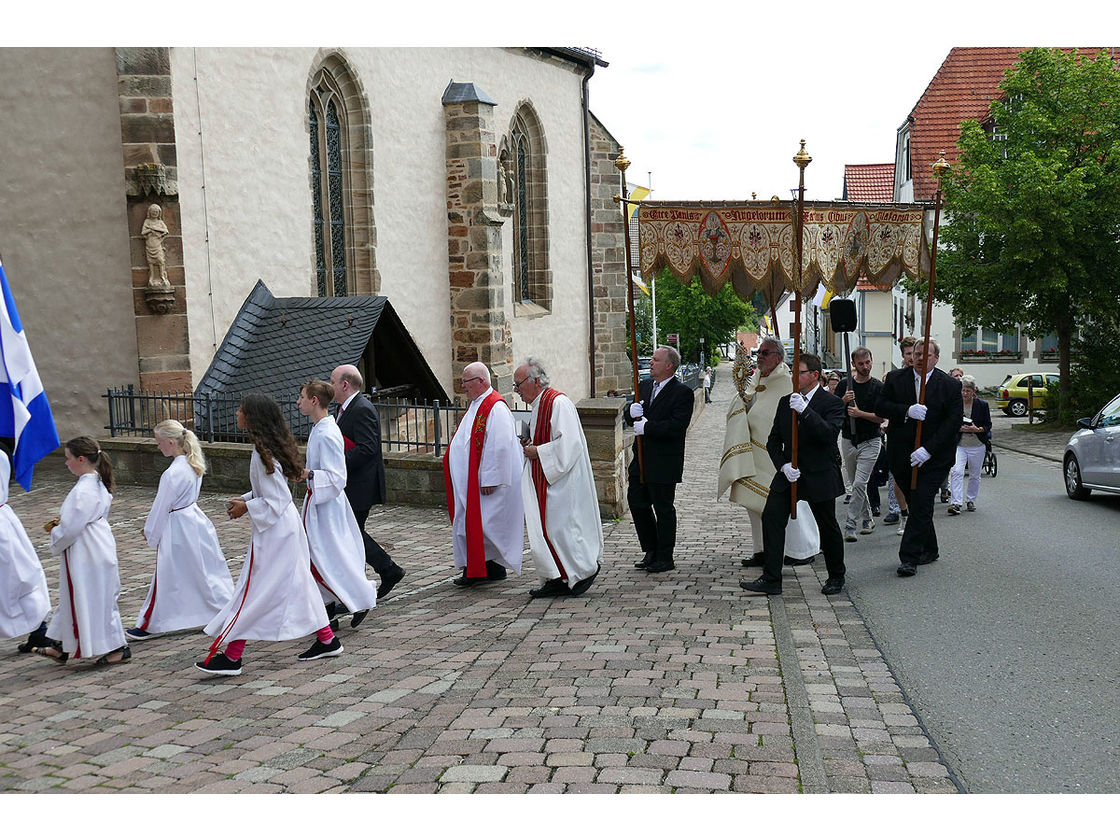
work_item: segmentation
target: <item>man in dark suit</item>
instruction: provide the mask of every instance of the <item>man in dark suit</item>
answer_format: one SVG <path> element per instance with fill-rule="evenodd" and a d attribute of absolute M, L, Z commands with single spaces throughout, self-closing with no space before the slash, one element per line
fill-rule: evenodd
<path fill-rule="evenodd" d="M 686 435 L 694 408 L 694 392 L 674 376 L 681 360 L 678 352 L 671 347 L 659 346 L 653 354 L 650 365 L 651 378 L 639 383 L 639 401 L 629 404 L 624 413 L 624 420 L 635 428 L 634 458 L 629 466 L 627 499 L 644 557 L 635 567 L 653 574 L 674 569 L 673 553 L 676 531 L 675 488 L 682 481 Z M 638 440 L 643 441 L 644 483 L 639 473 Z"/>
<path fill-rule="evenodd" d="M 385 503 L 386 494 L 385 474 L 381 451 L 380 425 L 377 410 L 362 392 L 362 376 L 354 365 L 340 365 L 332 371 L 330 381 L 335 391 L 335 400 L 341 404 L 336 420 L 344 438 L 347 473 L 346 494 L 361 530 L 366 552 L 366 563 L 378 573 L 381 580 L 377 593 L 378 599 L 383 599 L 404 576 L 404 572 L 375 540 L 365 532 L 365 525 L 372 505 Z"/>
<path fill-rule="evenodd" d="M 913 351 L 913 368 L 903 368 L 889 373 L 876 403 L 875 414 L 888 419 L 888 459 L 891 471 L 907 502 L 910 512 L 900 545 L 898 575 L 907 577 L 915 575 L 916 566 L 937 561 L 939 554 L 933 518 L 935 496 L 955 460 L 956 443 L 963 416 L 961 383 L 936 367 L 939 360 L 939 344 L 930 339 L 928 359 L 922 343 L 916 344 Z M 919 402 L 921 372 L 925 372 L 926 384 L 924 403 Z M 912 488 L 912 469 L 917 466 L 917 486 Z M 915 449 L 918 422 L 921 421 L 921 436 Z"/>
<path fill-rule="evenodd" d="M 796 483 L 798 500 L 807 502 L 817 523 L 828 576 L 821 593 L 836 594 L 843 588 L 845 575 L 844 542 L 835 512 L 835 498 L 845 493 L 837 442 L 846 414 L 844 402 L 821 386 L 821 359 L 813 354 L 801 354 L 795 392 L 779 400 L 772 428 L 767 441 L 767 450 L 777 470 L 771 482 L 762 517 L 765 558 L 763 574 L 754 581 L 741 581 L 740 586 L 749 593 L 775 595 L 782 593 L 782 570 L 786 529 L 791 513 L 791 486 Z M 798 467 L 792 466 L 792 414 L 798 413 Z"/>

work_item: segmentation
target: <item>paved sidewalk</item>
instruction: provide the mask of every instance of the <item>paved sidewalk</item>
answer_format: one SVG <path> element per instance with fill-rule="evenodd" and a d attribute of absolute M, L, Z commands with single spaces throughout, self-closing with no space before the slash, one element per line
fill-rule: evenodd
<path fill-rule="evenodd" d="M 1060 463 L 1063 459 L 1066 445 L 1074 430 L 1069 428 L 1058 430 L 1045 429 L 1039 424 L 1029 425 L 1026 419 L 1010 418 L 993 408 L 993 430 L 992 441 L 994 446 L 1022 454 L 1031 455 Z"/>
<path fill-rule="evenodd" d="M 605 523 L 607 546 L 603 574 L 583 599 L 529 601 L 533 573 L 465 593 L 452 586 L 449 520 L 439 511 L 401 507 L 377 508 L 368 525 L 408 572 L 404 580 L 356 632 L 343 623 L 344 656 L 312 663 L 295 661 L 306 642 L 248 643 L 242 677 L 206 681 L 193 667 L 210 640 L 195 632 L 135 643 L 133 663 L 104 669 L 73 661 L 63 667 L 15 651 L 15 641 L 0 648 L 0 789 L 12 791 L 295 792 L 956 792 L 956 787 L 847 596 L 822 597 L 823 562 L 787 570 L 784 597 L 744 598 L 739 560 L 752 552 L 745 515 L 714 495 L 730 383 L 722 380 L 690 436 L 685 484 L 680 487 L 677 570 L 650 576 L 631 568 L 639 553 L 630 520 Z M 122 560 L 122 616 L 129 626 L 146 592 L 154 557 L 140 533 L 154 490 L 120 487 L 110 515 Z M 54 515 L 72 479 L 44 473 L 30 495 L 14 487 L 11 502 L 41 552 L 54 599 L 59 565 L 47 555 L 41 523 Z M 248 523 L 224 517 L 224 497 L 207 493 L 201 504 L 215 522 L 235 576 L 248 540 Z"/>

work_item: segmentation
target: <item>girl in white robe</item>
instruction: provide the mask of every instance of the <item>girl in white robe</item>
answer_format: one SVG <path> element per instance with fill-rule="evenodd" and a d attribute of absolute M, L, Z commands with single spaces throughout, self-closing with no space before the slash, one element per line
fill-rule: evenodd
<path fill-rule="evenodd" d="M 144 535 L 149 545 L 156 548 L 156 566 L 148 592 L 134 627 L 125 632 L 129 639 L 140 640 L 158 634 L 203 627 L 230 601 L 233 591 L 233 583 L 213 525 L 197 504 L 206 463 L 197 438 L 177 421 L 171 419 L 160 422 L 153 431 L 161 453 L 174 460 L 161 477 L 155 500 L 144 527 Z"/>
<path fill-rule="evenodd" d="M 306 537 L 287 482 L 302 476 L 302 461 L 294 440 L 275 400 L 263 394 L 248 394 L 235 414 L 238 427 L 247 431 L 254 446 L 250 466 L 251 492 L 229 500 L 227 508 L 233 520 L 248 513 L 252 523 L 251 543 L 231 600 L 207 625 L 204 631 L 215 638 L 206 660 L 196 663 L 197 669 L 214 676 L 240 675 L 245 639 L 272 641 L 290 640 L 316 632 L 317 640 L 299 659 L 305 661 L 341 655 L 343 647 L 330 628 L 324 605 L 310 570 L 310 556 Z"/>
<path fill-rule="evenodd" d="M 315 421 L 308 439 L 305 475 L 308 491 L 303 503 L 302 519 L 310 549 L 312 574 L 318 584 L 329 615 L 333 615 L 337 604 L 354 615 L 350 626 L 357 627 L 376 603 L 376 586 L 365 575 L 365 550 L 359 527 L 344 491 L 347 479 L 344 441 L 335 419 L 328 414 L 328 407 L 334 395 L 332 385 L 318 380 L 313 380 L 302 386 L 298 406 L 300 412 Z"/>
<path fill-rule="evenodd" d="M 30 634 L 27 642 L 19 645 L 19 652 L 27 653 L 48 643 L 45 620 L 50 610 L 49 593 L 44 573 L 37 554 L 22 524 L 8 503 L 11 469 L 7 452 L 0 452 L 0 638 L 10 638 Z"/>
<path fill-rule="evenodd" d="M 62 504 L 59 518 L 46 523 L 52 555 L 61 557 L 58 607 L 46 632 L 49 638 L 56 641 L 46 647 L 36 648 L 35 652 L 61 663 L 70 658 L 97 658 L 94 664 L 103 665 L 129 662 L 132 652 L 126 643 L 117 601 L 120 589 L 116 544 L 107 517 L 112 500 L 113 476 L 110 461 L 91 436 L 82 436 L 67 442 L 65 449 L 67 467 L 78 480 Z"/>

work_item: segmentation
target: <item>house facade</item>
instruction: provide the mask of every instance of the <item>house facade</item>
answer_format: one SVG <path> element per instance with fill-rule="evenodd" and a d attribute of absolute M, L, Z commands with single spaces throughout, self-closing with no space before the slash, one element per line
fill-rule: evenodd
<path fill-rule="evenodd" d="M 544 48 L 373 49 L 136 47 L 81 49 L 0 49 L 0 155 L 6 174 L 0 186 L 0 250 L 63 439 L 105 426 L 104 388 L 129 383 L 156 390 L 185 391 L 195 388 L 238 311 L 259 280 L 280 297 L 386 295 L 446 392 L 461 396 L 459 373 L 469 361 L 486 362 L 501 393 L 511 395 L 515 360 L 530 353 L 543 359 L 557 385 L 577 399 L 626 384 L 624 233 L 616 203 L 618 143 L 589 110 L 589 79 L 607 64 L 594 51 Z"/>

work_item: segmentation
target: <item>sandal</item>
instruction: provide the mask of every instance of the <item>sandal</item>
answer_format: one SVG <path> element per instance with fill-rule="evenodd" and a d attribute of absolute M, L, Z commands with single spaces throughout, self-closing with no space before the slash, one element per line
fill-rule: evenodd
<path fill-rule="evenodd" d="M 69 658 L 69 654 L 62 650 L 60 643 L 53 643 L 45 646 L 33 648 L 31 652 L 49 659 L 60 665 L 66 663 Z"/>
<path fill-rule="evenodd" d="M 121 648 L 106 654 L 97 659 L 94 664 L 96 666 L 102 666 L 120 664 L 126 663 L 130 661 L 132 656 L 130 647 L 126 645 Z M 108 658 L 114 654 L 120 654 L 120 659 L 111 660 Z"/>

